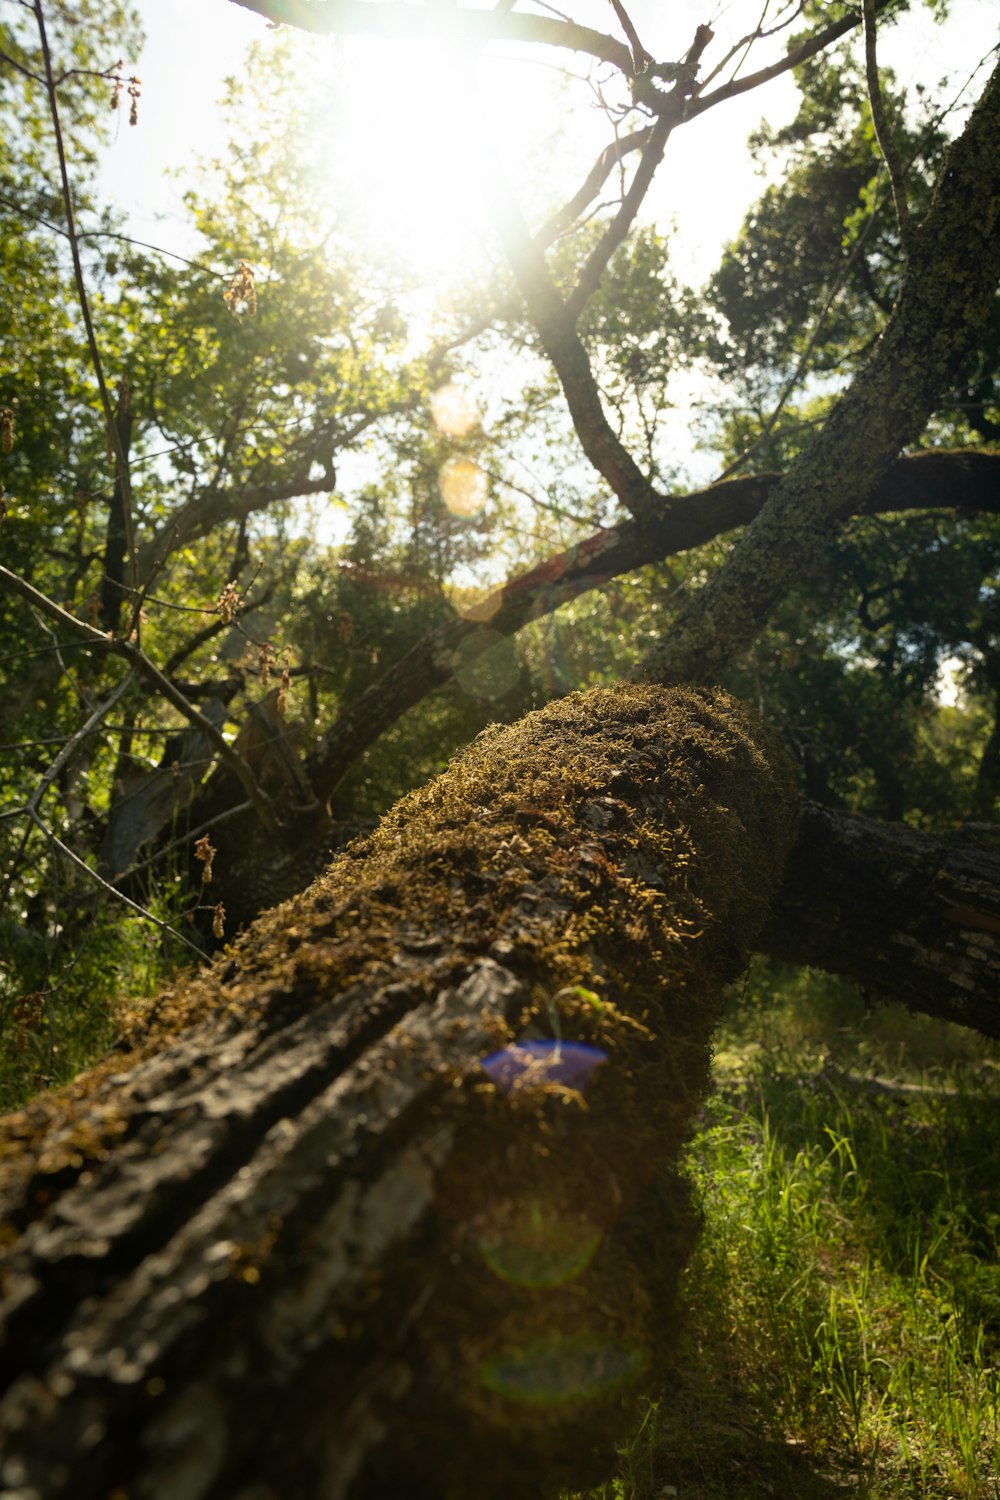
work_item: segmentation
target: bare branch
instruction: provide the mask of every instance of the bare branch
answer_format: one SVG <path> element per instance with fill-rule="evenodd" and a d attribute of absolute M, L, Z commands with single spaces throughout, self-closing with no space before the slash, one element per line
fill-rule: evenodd
<path fill-rule="evenodd" d="M 876 25 L 874 0 L 863 0 L 866 76 L 872 120 L 876 138 L 887 168 L 901 241 L 905 251 L 908 247 L 910 225 L 904 171 L 886 115 L 879 77 L 876 50 Z"/>
<path fill-rule="evenodd" d="M 53 124 L 60 174 L 64 209 L 77 293 L 85 326 L 88 348 L 99 390 L 109 445 L 116 458 L 121 494 L 122 516 L 125 532 L 129 578 L 134 587 L 136 582 L 133 513 L 128 457 L 124 449 L 105 377 L 92 319 L 80 255 L 66 155 L 62 133 L 55 81 L 45 25 L 42 0 L 35 0 L 34 7 L 44 64 L 50 112 Z"/>
<path fill-rule="evenodd" d="M 701 95 L 689 101 L 685 114 L 685 120 L 690 120 L 728 99 L 753 90 L 809 60 L 858 26 L 861 16 L 856 12 L 843 18 L 790 52 L 776 63 L 740 79 L 734 79 L 707 95 Z M 890 4 L 893 0 L 875 0 L 874 10 L 877 15 Z"/>
<path fill-rule="evenodd" d="M 574 224 L 600 191 L 613 169 L 631 152 L 645 148 L 653 133 L 653 126 L 645 127 L 611 143 L 601 153 L 584 182 L 575 194 L 550 217 L 534 237 L 536 244 L 541 248 L 549 245 Z"/>
<path fill-rule="evenodd" d="M 637 518 L 651 518 L 662 500 L 609 425 L 586 351 L 576 333 L 565 303 L 551 280 L 540 246 L 531 238 L 497 155 L 490 148 L 489 191 L 495 222 L 515 278 L 539 334 L 540 340 L 558 375 L 577 436 L 588 459 L 630 513 Z"/>
<path fill-rule="evenodd" d="M 666 114 L 660 114 L 642 147 L 640 162 L 621 206 L 590 255 L 566 304 L 568 312 L 573 321 L 577 321 L 588 300 L 597 290 L 611 257 L 624 241 L 646 196 L 675 124 Z"/>
<path fill-rule="evenodd" d="M 721 73 L 738 53 L 742 54 L 734 72 L 735 76 L 755 42 L 774 35 L 792 25 L 804 9 L 804 0 L 800 0 L 793 6 L 789 8 L 789 14 L 779 19 L 773 27 L 763 30 L 763 24 L 768 7 L 768 0 L 766 0 L 760 20 L 754 30 L 741 37 L 717 63 L 702 82 L 703 89 Z"/>
<path fill-rule="evenodd" d="M 0 584 L 19 596 L 80 640 L 98 649 L 123 658 L 191 723 L 201 730 L 244 787 L 263 825 L 270 831 L 276 830 L 278 822 L 271 800 L 258 784 L 249 767 L 210 720 L 198 711 L 137 645 L 121 637 L 110 637 L 74 617 L 18 575 L 0 565 Z"/>
<path fill-rule="evenodd" d="M 642 44 L 634 26 L 628 14 L 620 0 L 611 0 L 612 7 L 629 41 L 632 57 L 634 74 L 639 75 L 654 61 L 652 56 Z"/>

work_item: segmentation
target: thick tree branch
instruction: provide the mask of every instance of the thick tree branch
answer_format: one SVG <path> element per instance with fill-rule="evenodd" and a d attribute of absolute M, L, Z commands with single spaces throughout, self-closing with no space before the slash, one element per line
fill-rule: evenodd
<path fill-rule="evenodd" d="M 550 277 L 540 245 L 530 236 L 514 194 L 496 154 L 491 152 L 488 174 L 488 187 L 496 225 L 518 286 L 545 351 L 557 373 L 576 433 L 586 456 L 624 506 L 637 520 L 651 519 L 663 500 L 613 431 L 607 419 L 587 354 L 574 328 L 574 319 Z"/>
<path fill-rule="evenodd" d="M 589 257 L 567 302 L 568 311 L 574 320 L 578 319 L 587 302 L 596 291 L 613 254 L 625 240 L 648 192 L 675 124 L 683 119 L 688 98 L 695 89 L 693 81 L 701 57 L 714 35 L 709 27 L 701 25 L 697 29 L 694 40 L 678 70 L 678 77 L 672 89 L 663 96 L 662 104 L 657 97 L 657 120 L 642 150 L 639 165 L 621 205 Z"/>
<path fill-rule="evenodd" d="M 833 408 L 813 442 L 789 470 L 724 567 L 688 603 L 669 634 L 650 651 L 645 671 L 656 680 L 711 681 L 746 650 L 777 603 L 816 563 L 839 521 L 867 502 L 881 476 L 902 448 L 919 435 L 988 316 L 1000 272 L 1000 67 L 993 74 L 964 131 L 947 151 L 928 215 L 913 234 L 906 278 L 892 315 L 872 355 Z"/>
<path fill-rule="evenodd" d="M 675 123 L 665 114 L 659 114 L 642 148 L 639 164 L 618 210 L 588 258 L 566 302 L 567 312 L 574 323 L 578 320 L 586 304 L 597 290 L 613 254 L 625 240 L 640 209 L 663 157 L 666 146 Z"/>
<path fill-rule="evenodd" d="M 473 9 L 456 6 L 397 3 L 393 0 L 371 3 L 366 0 L 254 0 L 230 0 L 234 4 L 274 21 L 314 34 L 331 35 L 375 34 L 388 37 L 442 37 L 461 44 L 482 45 L 490 41 L 509 41 L 545 45 L 584 53 L 611 64 L 624 74 L 632 73 L 632 56 L 627 46 L 611 37 L 587 27 L 553 17 L 523 14 L 496 8 Z"/>
<path fill-rule="evenodd" d="M 106 1500 L 110 1494 L 234 1500 L 549 1496 L 586 1485 L 614 1463 L 613 1440 L 630 1418 L 626 1396 L 656 1384 L 675 1336 L 674 1290 L 691 1241 L 692 1219 L 672 1166 L 706 1084 L 722 985 L 744 965 L 793 834 L 796 804 L 786 760 L 756 716 L 724 695 L 622 687 L 574 697 L 478 739 L 440 780 L 407 800 L 304 897 L 261 920 L 216 966 L 162 994 L 126 1046 L 90 1074 L 0 1123 L 0 1176 L 5 1232 L 0 1247 L 0 1430 L 6 1483 L 47 1500 Z"/>
<path fill-rule="evenodd" d="M 407 710 L 453 677 L 459 664 L 496 647 L 499 639 L 514 634 L 529 621 L 544 616 L 583 593 L 650 562 L 680 553 L 752 521 L 782 480 L 779 474 L 758 474 L 724 482 L 688 495 L 665 500 L 655 518 L 644 522 L 627 521 L 588 538 L 501 587 L 478 605 L 475 619 L 456 619 L 421 639 L 354 702 L 346 707 L 307 759 L 307 774 L 320 799 L 328 799 L 358 756 Z M 928 452 L 896 461 L 858 514 L 943 506 L 1000 513 L 1000 455 L 973 449 L 953 452 Z"/>
<path fill-rule="evenodd" d="M 264 483 L 248 483 L 230 488 L 212 487 L 199 490 L 174 513 L 140 549 L 138 555 L 140 579 L 147 582 L 152 580 L 169 560 L 171 554 L 197 540 L 210 535 L 228 522 L 241 521 L 252 515 L 284 501 L 330 492 L 332 485 L 328 474 L 310 477 L 310 465 L 286 477 Z"/>
<path fill-rule="evenodd" d="M 523 14 L 497 6 L 481 9 L 401 3 L 395 0 L 373 3 L 369 0 L 230 0 L 235 4 L 272 21 L 314 34 L 327 35 L 374 34 L 401 37 L 443 36 L 459 44 L 483 45 L 491 41 L 511 41 L 562 48 L 587 54 L 612 65 L 627 78 L 633 76 L 634 60 L 628 47 L 610 36 L 556 17 Z M 858 27 L 862 16 L 855 11 L 801 44 L 777 62 L 742 79 L 733 80 L 703 98 L 688 100 L 683 116 L 690 119 L 718 103 L 755 88 L 796 67 Z M 876 14 L 893 0 L 876 0 Z"/>

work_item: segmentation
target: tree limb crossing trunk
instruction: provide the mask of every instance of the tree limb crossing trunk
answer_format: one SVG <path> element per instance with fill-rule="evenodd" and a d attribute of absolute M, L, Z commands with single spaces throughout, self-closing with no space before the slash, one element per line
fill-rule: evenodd
<path fill-rule="evenodd" d="M 0 1125 L 0 1158 L 7 1208 L 0 1317 L 0 1478 L 4 1500 L 285 1500 L 290 1497 L 533 1495 L 596 1477 L 629 1413 L 623 1398 L 657 1377 L 672 1335 L 674 1285 L 692 1239 L 693 1214 L 671 1168 L 704 1085 L 722 985 L 743 966 L 794 832 L 796 801 L 786 761 L 754 716 L 721 693 L 630 686 L 573 697 L 479 738 L 436 783 L 402 801 L 367 842 L 348 850 L 307 893 L 264 917 L 212 968 L 163 994 L 122 1055 Z"/>

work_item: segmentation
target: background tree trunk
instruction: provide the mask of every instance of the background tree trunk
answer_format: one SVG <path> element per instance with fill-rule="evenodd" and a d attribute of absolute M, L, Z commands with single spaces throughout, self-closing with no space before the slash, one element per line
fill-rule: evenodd
<path fill-rule="evenodd" d="M 979 824 L 949 836 L 925 834 L 906 827 L 805 803 L 798 836 L 769 922 L 757 945 L 775 957 L 841 974 L 865 989 L 901 1001 L 916 1010 L 1000 1037 L 1000 852 L 997 828 Z"/>
<path fill-rule="evenodd" d="M 432 786 L 403 800 L 370 839 L 340 857 L 310 891 L 263 918 L 211 968 L 164 993 L 121 1051 L 65 1090 L 4 1121 L 0 1140 L 8 1241 L 3 1266 L 0 1471 L 6 1499 L 276 1500 L 280 1497 L 530 1495 L 589 1480 L 607 1463 L 612 1438 L 629 1417 L 622 1398 L 660 1373 L 674 1322 L 674 1286 L 692 1237 L 693 1216 L 671 1168 L 706 1079 L 721 986 L 743 966 L 794 831 L 796 801 L 785 759 L 747 709 L 718 693 L 626 686 L 562 700 L 508 729 L 486 731 Z"/>

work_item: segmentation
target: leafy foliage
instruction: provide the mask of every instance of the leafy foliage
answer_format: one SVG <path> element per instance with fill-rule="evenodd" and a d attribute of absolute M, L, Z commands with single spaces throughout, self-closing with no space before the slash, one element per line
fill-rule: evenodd
<path fill-rule="evenodd" d="M 245 754 L 294 829 L 312 818 L 328 842 L 429 776 L 490 718 L 510 719 L 558 694 L 631 674 L 671 613 L 724 565 L 733 543 L 722 537 L 550 609 L 546 594 L 519 637 L 448 643 L 445 685 L 347 750 L 328 822 L 309 791 L 331 734 L 405 662 L 415 641 L 490 623 L 481 613 L 500 580 L 614 530 L 624 512 L 607 484 L 582 462 L 544 342 L 491 247 L 436 306 L 388 248 L 361 237 L 351 209 L 352 165 L 330 153 L 345 108 L 330 71 L 290 29 L 269 39 L 227 89 L 228 139 L 190 182 L 186 202 L 198 248 L 187 261 L 134 244 L 94 199 L 94 168 L 101 135 L 115 127 L 139 36 L 125 5 L 47 6 L 83 271 L 129 467 L 141 597 L 131 587 L 120 488 L 72 274 L 42 59 L 29 11 L 14 7 L 2 22 L 0 80 L 7 117 L 20 121 L 0 142 L 0 203 L 5 281 L 20 288 L 0 309 L 12 443 L 0 461 L 4 489 L 3 564 L 80 621 L 133 638 L 176 690 L 173 698 L 11 593 L 0 594 L 3 836 L 3 1011 L 16 1039 L 15 1094 L 77 1066 L 76 1013 L 94 1014 L 93 1046 L 109 1035 L 104 996 L 144 988 L 223 920 L 191 850 L 207 823 L 238 816 L 246 795 L 183 703 Z M 760 129 L 751 145 L 772 178 L 705 289 L 686 287 L 671 268 L 669 235 L 647 224 L 624 239 L 582 312 L 578 331 L 613 429 L 654 481 L 680 489 L 685 478 L 666 418 L 696 390 L 710 418 L 702 439 L 728 466 L 754 471 L 793 463 L 885 323 L 904 264 L 859 67 L 842 47 L 799 64 L 800 112 L 788 127 Z M 766 623 L 750 661 L 733 665 L 726 682 L 773 717 L 798 757 L 804 789 L 826 801 L 931 827 L 994 816 L 998 784 L 995 522 L 938 511 L 845 528 L 813 576 Z M 929 429 L 927 441 L 977 443 L 995 439 L 998 321 L 993 320 Z M 916 215 L 924 209 L 951 121 L 930 97 L 908 100 L 884 77 Z M 568 294 L 621 206 L 611 199 L 560 239 L 550 257 L 552 280 Z M 113 886 L 165 923 L 150 940 L 138 912 L 115 920 Z M 546 154 L 534 143 L 539 178 L 527 191 L 540 216 L 551 206 Z M 23 1025 L 23 998 L 44 993 L 47 1034 Z M 806 37 L 851 8 L 805 6 Z M 269 738 L 254 741 L 249 726 L 263 703 Z M 942 670 L 960 689 L 956 703 L 941 702 Z M 287 834 L 279 857 L 295 865 L 297 835 Z"/>

